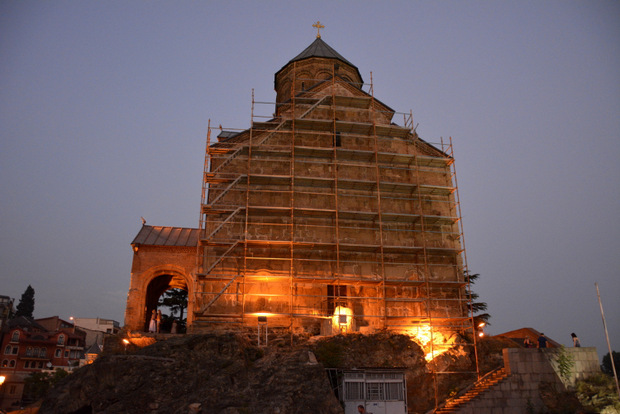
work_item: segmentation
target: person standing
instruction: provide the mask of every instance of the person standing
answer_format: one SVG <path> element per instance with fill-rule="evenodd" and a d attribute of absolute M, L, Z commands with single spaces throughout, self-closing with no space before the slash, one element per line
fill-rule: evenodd
<path fill-rule="evenodd" d="M 157 310 L 153 309 L 149 325 L 149 330 L 148 328 L 149 333 L 155 333 L 157 329 L 157 324 L 156 317 L 157 319 L 156 311 Z"/>
<path fill-rule="evenodd" d="M 156 322 L 156 329 L 157 333 L 160 333 L 161 331 L 161 327 L 162 315 L 161 310 L 159 310 L 157 311 Z"/>
<path fill-rule="evenodd" d="M 574 347 L 581 347 L 579 339 L 576 335 L 575 333 L 571 333 L 571 335 L 573 342 Z"/>
<path fill-rule="evenodd" d="M 547 341 L 548 341 L 544 334 L 542 332 L 538 338 L 538 348 L 546 348 L 547 346 Z"/>

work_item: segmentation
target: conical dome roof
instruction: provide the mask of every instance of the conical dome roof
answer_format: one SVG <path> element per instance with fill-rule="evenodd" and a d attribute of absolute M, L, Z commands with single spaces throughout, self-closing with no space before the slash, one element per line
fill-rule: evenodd
<path fill-rule="evenodd" d="M 321 58 L 336 59 L 350 66 L 355 69 L 359 78 L 363 82 L 362 77 L 358 68 L 335 50 L 319 37 L 317 37 L 310 45 L 299 54 L 292 59 L 277 72 L 276 71 L 275 77 L 276 79 L 280 72 L 290 64 L 294 62 L 316 57 Z"/>
<path fill-rule="evenodd" d="M 311 44 L 303 51 L 298 55 L 288 62 L 290 63 L 308 58 L 315 57 L 332 58 L 340 60 L 345 63 L 351 66 L 356 67 L 352 63 L 347 60 L 335 50 L 320 38 L 316 38 L 316 40 Z"/>

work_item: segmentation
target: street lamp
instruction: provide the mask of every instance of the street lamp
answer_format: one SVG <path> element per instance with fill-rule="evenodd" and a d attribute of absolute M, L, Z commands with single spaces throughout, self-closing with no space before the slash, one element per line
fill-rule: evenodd
<path fill-rule="evenodd" d="M 0 406 L 1 408 L 1 405 L 4 395 L 3 385 L 6 379 L 6 376 L 2 375 L 0 375 Z M 0 408 L 0 412 L 2 409 Z"/>

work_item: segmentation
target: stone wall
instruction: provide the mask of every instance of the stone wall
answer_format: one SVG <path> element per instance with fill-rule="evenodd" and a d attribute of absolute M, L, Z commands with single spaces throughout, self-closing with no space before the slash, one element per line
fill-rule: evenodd
<path fill-rule="evenodd" d="M 573 362 L 571 373 L 565 384 L 561 378 L 558 367 L 557 360 L 559 349 L 555 348 L 539 349 L 531 349 L 509 348 L 503 350 L 504 364 L 508 377 L 467 404 L 459 409 L 458 413 L 485 414 L 520 414 L 530 412 L 542 412 L 546 409 L 541 392 L 541 386 L 559 393 L 574 385 L 576 380 L 583 379 L 600 372 L 596 348 L 564 348 L 566 354 Z"/>
<path fill-rule="evenodd" d="M 193 315 L 193 281 L 196 264 L 196 248 L 183 246 L 150 246 L 146 245 L 134 248 L 130 285 L 127 300 L 124 324 L 126 329 L 133 330 L 146 330 L 147 318 L 162 293 L 170 287 L 181 288 L 188 291 L 189 302 L 187 315 L 189 324 Z M 160 286 L 153 282 L 160 277 L 165 277 L 172 280 Z M 149 294 L 153 297 L 148 297 L 149 288 L 152 283 L 155 290 Z"/>

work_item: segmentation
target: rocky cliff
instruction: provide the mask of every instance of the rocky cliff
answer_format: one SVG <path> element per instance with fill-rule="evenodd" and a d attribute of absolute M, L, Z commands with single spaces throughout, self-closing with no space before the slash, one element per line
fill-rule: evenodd
<path fill-rule="evenodd" d="M 171 337 L 142 348 L 131 345 L 125 350 L 119 346 L 119 352 L 103 355 L 94 363 L 80 369 L 60 382 L 47 396 L 40 409 L 40 414 L 55 413 L 154 413 L 275 414 L 317 413 L 332 414 L 344 412 L 332 389 L 325 368 L 401 367 L 406 369 L 408 388 L 408 404 L 410 412 L 421 413 L 435 406 L 435 388 L 446 394 L 455 384 L 433 379 L 429 373 L 421 348 L 407 336 L 390 334 L 337 336 L 329 338 L 313 339 L 285 335 L 270 337 L 269 347 L 259 348 L 251 335 L 226 333 Z M 443 356 L 435 362 L 448 367 L 458 363 L 466 365 L 471 363 L 470 356 L 461 350 Z"/>

